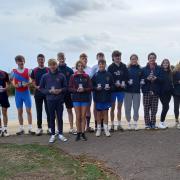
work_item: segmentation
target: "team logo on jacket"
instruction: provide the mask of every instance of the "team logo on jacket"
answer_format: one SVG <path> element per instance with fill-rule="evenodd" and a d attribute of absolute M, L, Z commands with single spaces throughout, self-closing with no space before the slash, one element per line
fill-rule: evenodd
<path fill-rule="evenodd" d="M 113 73 L 117 76 L 119 76 L 123 73 L 122 72 L 118 70 L 119 71 L 117 71 Z"/>

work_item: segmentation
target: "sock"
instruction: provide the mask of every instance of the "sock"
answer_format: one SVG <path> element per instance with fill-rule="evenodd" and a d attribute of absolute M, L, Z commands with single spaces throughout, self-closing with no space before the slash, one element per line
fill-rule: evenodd
<path fill-rule="evenodd" d="M 103 124 L 104 128 L 104 130 L 107 130 L 108 129 L 108 125 L 107 124 Z"/>
<path fill-rule="evenodd" d="M 103 118 L 101 121 L 101 128 L 103 128 Z"/>
<path fill-rule="evenodd" d="M 23 125 L 20 125 L 19 127 L 20 131 L 24 130 L 24 129 Z"/>
<path fill-rule="evenodd" d="M 29 130 L 32 130 L 32 124 L 29 124 L 28 127 Z"/>
<path fill-rule="evenodd" d="M 118 121 L 118 126 L 121 126 L 121 121 Z"/>
<path fill-rule="evenodd" d="M 101 130 L 101 124 L 97 124 L 97 129 L 100 130 Z"/>
<path fill-rule="evenodd" d="M 95 120 L 95 128 L 97 128 L 97 120 Z"/>
<path fill-rule="evenodd" d="M 90 116 L 86 116 L 87 126 L 88 129 L 90 126 Z"/>

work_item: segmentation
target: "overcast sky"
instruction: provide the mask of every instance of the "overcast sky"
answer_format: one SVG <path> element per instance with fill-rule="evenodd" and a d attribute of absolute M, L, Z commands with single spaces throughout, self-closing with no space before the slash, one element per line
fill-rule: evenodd
<path fill-rule="evenodd" d="M 82 51 L 87 53 L 89 58 L 89 66 L 95 65 L 96 61 L 95 55 L 99 51 L 104 51 L 108 64 L 111 64 L 111 52 L 116 49 L 122 51 L 122 59 L 125 63 L 129 63 L 129 56 L 133 53 L 139 54 L 140 64 L 145 65 L 147 61 L 147 53 L 154 51 L 158 56 L 158 64 L 165 58 L 169 58 L 173 64 L 180 60 L 180 1 L 176 0 L 138 0 L 134 1 L 116 0 L 31 0 L 0 0 L 0 69 L 8 71 L 15 67 L 14 57 L 18 54 L 24 55 L 26 59 L 26 65 L 30 68 L 36 67 L 36 57 L 39 52 L 45 54 L 47 60 L 50 58 L 56 58 L 56 54 L 61 51 L 65 52 L 67 59 L 67 64 L 72 67 Z"/>

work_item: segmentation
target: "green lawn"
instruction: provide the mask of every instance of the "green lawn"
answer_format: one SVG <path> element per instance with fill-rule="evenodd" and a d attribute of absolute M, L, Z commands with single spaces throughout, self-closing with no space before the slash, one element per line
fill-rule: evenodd
<path fill-rule="evenodd" d="M 72 157 L 62 152 L 58 149 L 54 147 L 45 146 L 37 145 L 20 145 L 4 144 L 0 144 L 0 179 L 29 179 L 33 180 L 34 179 L 83 179 L 91 180 L 102 179 L 117 179 L 116 177 L 107 171 L 102 169 L 98 166 L 83 159 L 83 161 L 75 159 Z"/>

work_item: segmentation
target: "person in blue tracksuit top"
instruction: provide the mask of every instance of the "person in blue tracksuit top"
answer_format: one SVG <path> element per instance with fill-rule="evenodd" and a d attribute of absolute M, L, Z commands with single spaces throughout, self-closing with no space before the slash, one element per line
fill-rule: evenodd
<path fill-rule="evenodd" d="M 55 115 L 57 115 L 58 125 L 59 139 L 64 142 L 68 141 L 67 140 L 66 137 L 63 136 L 63 107 L 64 97 L 67 90 L 67 84 L 65 76 L 61 73 L 59 73 L 58 68 L 57 61 L 54 59 L 50 59 L 48 62 L 49 69 L 50 69 L 49 73 L 43 75 L 40 84 L 40 88 L 41 92 L 45 94 L 46 96 L 48 107 L 48 108 L 50 115 L 50 122 L 51 132 L 51 136 L 49 140 L 49 143 L 54 143 L 55 139 Z"/>
<path fill-rule="evenodd" d="M 142 70 L 139 64 L 138 63 L 138 57 L 136 54 L 132 54 L 130 58 L 130 63 L 128 67 L 129 76 L 129 80 L 127 85 L 126 90 L 124 102 L 125 112 L 126 119 L 128 122 L 128 129 L 131 130 L 131 129 L 138 130 L 138 124 L 137 124 L 139 117 L 140 97 L 141 99 L 140 92 L 140 83 L 142 74 Z M 133 117 L 134 123 L 132 127 L 131 120 L 131 110 L 133 104 L 133 109 L 134 113 Z"/>
<path fill-rule="evenodd" d="M 98 138 L 101 134 L 101 121 L 103 118 L 104 131 L 107 137 L 108 136 L 109 138 L 110 134 L 108 128 L 108 111 L 111 106 L 111 93 L 113 88 L 114 82 L 113 84 L 113 79 L 112 75 L 108 72 L 106 70 L 106 61 L 102 59 L 98 61 L 99 69 L 99 71 L 95 73 L 93 77 L 92 76 L 92 81 L 94 93 L 94 98 L 95 106 L 97 113 L 97 128 L 96 135 Z"/>
<path fill-rule="evenodd" d="M 162 85 L 163 75 L 162 68 L 156 64 L 156 60 L 157 58 L 156 54 L 152 52 L 148 56 L 148 62 L 146 66 L 142 69 L 142 89 L 143 97 L 144 115 L 145 125 L 145 129 L 149 130 L 150 129 L 155 129 L 157 128 L 156 123 L 156 116 L 158 108 L 158 103 L 160 91 L 161 83 Z"/>

